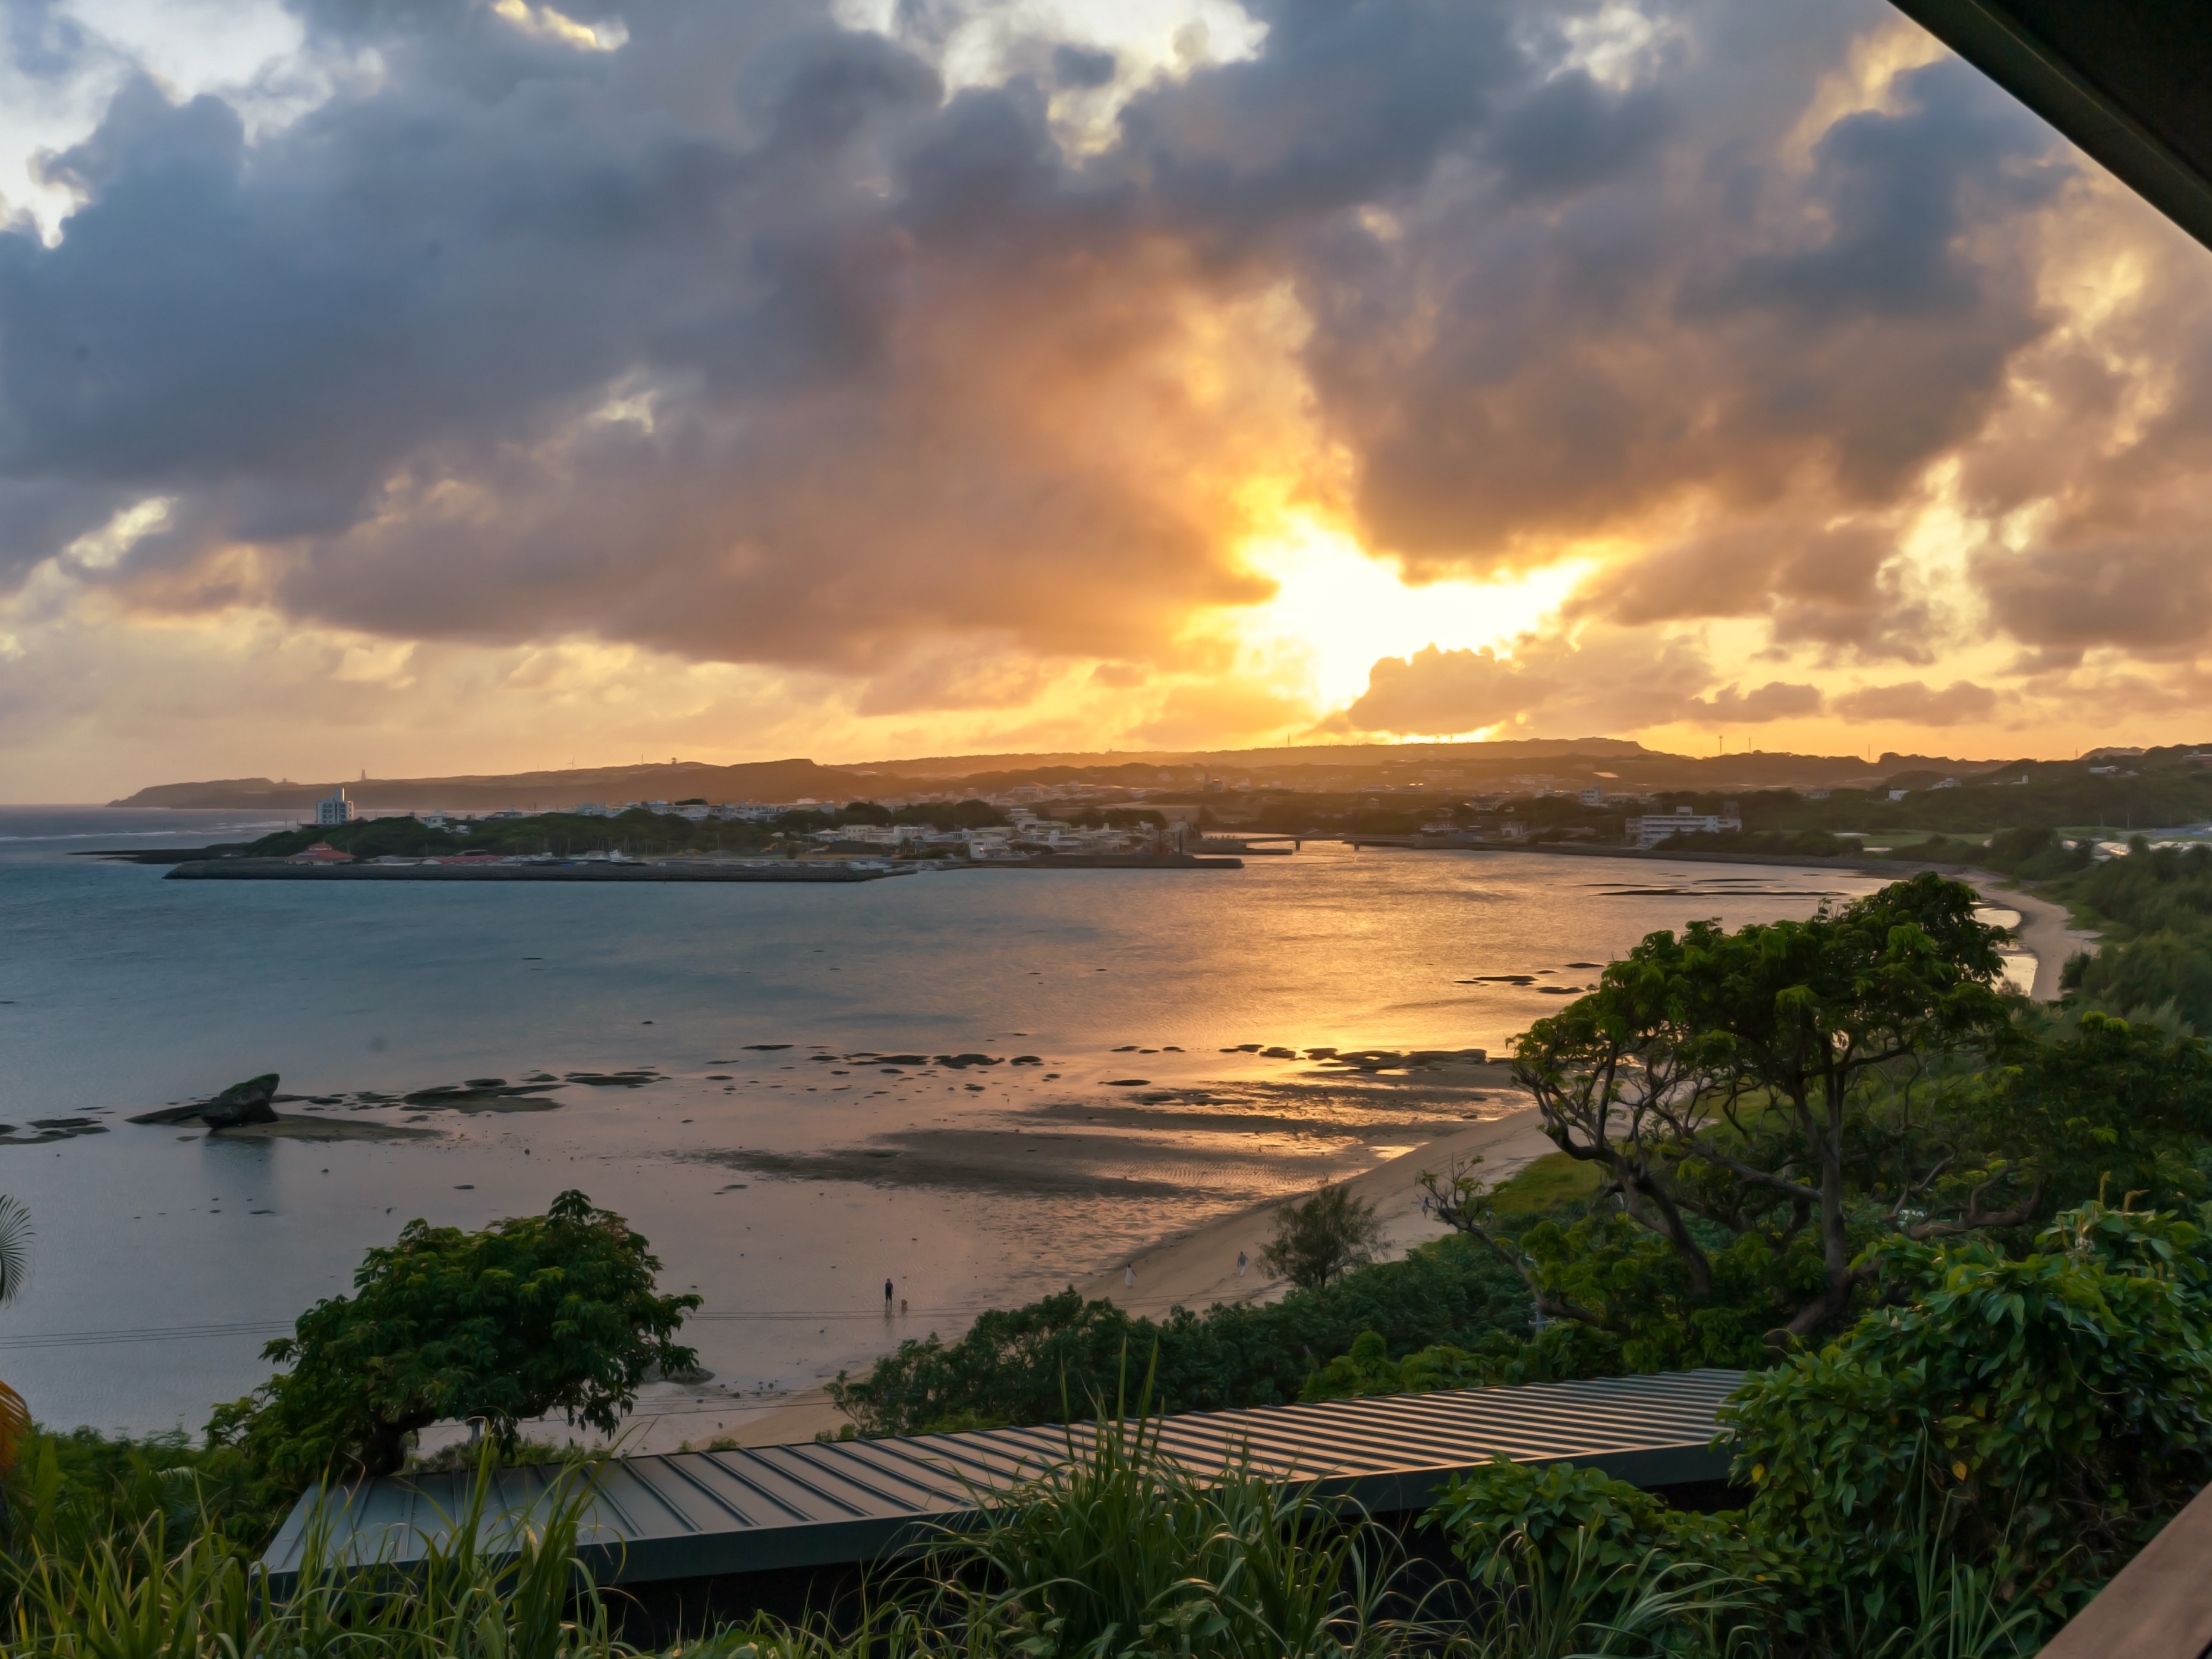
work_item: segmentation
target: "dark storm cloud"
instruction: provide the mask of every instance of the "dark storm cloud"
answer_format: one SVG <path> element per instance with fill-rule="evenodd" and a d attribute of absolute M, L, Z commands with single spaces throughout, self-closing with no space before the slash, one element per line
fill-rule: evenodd
<path fill-rule="evenodd" d="M 1985 559 L 1979 569 L 1996 619 L 2014 636 L 2053 658 L 2076 660 L 2087 649 L 2117 646 L 2145 658 L 2191 654 L 2212 634 L 2212 536 L 2197 535 L 2160 541 L 2117 540 L 2081 546 L 2040 549 L 2027 556 Z"/>
<path fill-rule="evenodd" d="M 1899 77 L 1893 109 L 1850 115 L 1829 128 L 1802 173 L 1782 154 L 1814 76 L 1844 57 L 1846 34 L 1875 21 L 1867 9 L 1685 6 L 1696 42 L 1655 93 L 1610 92 L 1571 76 L 1540 90 L 1474 150 L 1491 171 L 1405 203 L 1399 239 L 1342 228 L 1315 260 L 1308 283 L 1321 325 L 1310 354 L 1332 416 L 1365 458 L 1359 502 L 1376 538 L 1424 562 L 1487 566 L 1507 560 L 1529 538 L 1597 533 L 1695 489 L 1738 507 L 1815 488 L 1835 501 L 1879 504 L 1894 498 L 1929 461 L 1974 430 L 2002 386 L 2007 358 L 2046 327 L 2021 252 L 2025 212 L 2050 190 L 2049 134 L 1960 64 L 1946 60 Z M 1561 157 L 1578 157 L 1568 195 L 1556 202 L 1538 189 Z M 1507 142 L 1536 106 L 1545 106 L 1545 145 Z M 1722 600 L 1722 614 L 1750 599 L 1739 585 Z"/>
<path fill-rule="evenodd" d="M 81 71 L 89 61 L 104 56 L 97 38 L 55 0 L 0 0 L 0 63 L 35 82 L 58 82 Z"/>
<path fill-rule="evenodd" d="M 1894 542 L 1887 530 L 1871 526 L 1807 524 L 1786 513 L 1769 512 L 1744 523 L 1667 545 L 1603 572 L 1576 595 L 1571 608 L 1576 616 L 1601 616 L 1632 625 L 1733 616 L 1767 617 L 1778 646 L 1813 646 L 1826 658 L 1928 661 L 1934 652 L 1936 626 L 1926 603 L 1907 592 Z"/>
<path fill-rule="evenodd" d="M 569 4 L 568 18 L 627 32 L 620 51 L 594 52 L 453 0 L 299 0 L 315 54 L 377 61 L 304 118 L 252 141 L 229 106 L 132 82 L 94 134 L 48 167 L 82 200 L 58 243 L 0 234 L 0 577 L 17 575 L 147 495 L 175 498 L 169 521 L 107 576 L 142 604 L 183 608 L 258 597 L 297 615 L 400 635 L 516 640 L 581 631 L 703 657 L 880 671 L 879 707 L 987 706 L 1020 692 L 1026 670 L 963 665 L 927 641 L 970 636 L 995 664 L 1024 652 L 1156 660 L 1190 608 L 1262 596 L 1236 563 L 1233 484 L 1316 423 L 1350 456 L 1356 510 L 1372 543 L 1423 568 L 1506 563 L 1691 498 L 1709 503 L 1716 529 L 1609 578 L 1589 614 L 1613 623 L 1765 613 L 1782 643 L 1915 660 L 1930 626 L 1895 582 L 1884 532 L 1859 527 L 1984 421 L 2014 356 L 2045 334 L 2022 228 L 2064 172 L 2042 129 L 1954 62 L 1916 70 L 1793 157 L 1790 136 L 1856 37 L 1892 22 L 1876 0 L 1685 0 L 1654 9 L 1661 41 L 1624 83 L 1572 47 L 1599 7 L 1521 0 L 1272 0 L 1256 54 L 1140 90 L 1103 149 L 1070 157 L 1053 122 L 1055 86 L 1091 94 L 1121 67 L 1078 42 L 1038 41 L 1009 58 L 1037 70 L 948 96 L 933 55 L 963 15 L 951 5 L 902 5 L 890 36 L 840 27 L 825 0 Z M 1523 650 L 1514 670 L 1418 659 L 1370 687 L 1363 720 L 1510 707 L 1555 677 Z M 1238 306 L 1287 289 L 1304 305 L 1310 412 L 1267 389 L 1284 340 L 1240 332 Z M 1668 708 L 1692 712 L 1687 657 L 1668 660 Z"/>
<path fill-rule="evenodd" d="M 1063 43 L 1054 47 L 1051 61 L 1055 80 L 1060 87 L 1079 89 L 1096 89 L 1111 83 L 1116 71 L 1117 59 L 1113 52 Z"/>

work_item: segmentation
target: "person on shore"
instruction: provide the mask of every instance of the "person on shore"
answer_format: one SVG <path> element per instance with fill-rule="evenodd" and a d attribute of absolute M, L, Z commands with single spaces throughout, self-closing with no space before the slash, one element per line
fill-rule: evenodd
<path fill-rule="evenodd" d="M 1136 1283 L 1133 1264 L 1126 1264 L 1125 1268 L 1125 1287 L 1133 1288 Z"/>
<path fill-rule="evenodd" d="M 1246 1276 L 1249 1262 L 1246 1252 L 1240 1249 L 1237 1256 L 1236 1272 L 1237 1277 L 1240 1279 Z"/>
<path fill-rule="evenodd" d="M 884 1285 L 884 1310 L 887 1315 L 890 1312 L 895 1293 L 894 1281 L 887 1278 Z"/>

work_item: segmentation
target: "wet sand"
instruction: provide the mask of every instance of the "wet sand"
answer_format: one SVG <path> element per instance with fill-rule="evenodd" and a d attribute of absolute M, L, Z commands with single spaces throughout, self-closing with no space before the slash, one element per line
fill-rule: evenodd
<path fill-rule="evenodd" d="M 1136 1283 L 1129 1287 L 1119 1268 L 1079 1283 L 1085 1296 L 1111 1300 L 1132 1313 L 1158 1316 L 1177 1305 L 1200 1309 L 1218 1303 L 1277 1301 L 1288 1288 L 1285 1281 L 1265 1274 L 1258 1264 L 1284 1200 L 1279 1199 L 1202 1225 L 1132 1258 Z M 1480 1174 L 1497 1184 L 1556 1148 L 1542 1132 L 1535 1109 L 1522 1105 L 1494 1118 L 1448 1133 L 1344 1183 L 1362 1201 L 1374 1204 L 1385 1229 L 1384 1260 L 1401 1256 L 1410 1249 L 1443 1236 L 1449 1230 L 1422 1212 L 1418 1177 L 1480 1158 Z M 1235 1266 L 1240 1250 L 1250 1264 L 1241 1279 Z"/>

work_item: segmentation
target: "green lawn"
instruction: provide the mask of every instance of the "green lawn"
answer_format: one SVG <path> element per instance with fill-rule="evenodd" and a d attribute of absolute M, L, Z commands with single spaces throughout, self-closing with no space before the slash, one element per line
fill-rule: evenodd
<path fill-rule="evenodd" d="M 1571 1158 L 1565 1152 L 1555 1152 L 1539 1158 L 1514 1176 L 1498 1190 L 1493 1202 L 1499 1214 L 1528 1214 L 1551 1211 L 1569 1203 L 1588 1200 L 1596 1191 L 1601 1174 L 1595 1164 Z"/>

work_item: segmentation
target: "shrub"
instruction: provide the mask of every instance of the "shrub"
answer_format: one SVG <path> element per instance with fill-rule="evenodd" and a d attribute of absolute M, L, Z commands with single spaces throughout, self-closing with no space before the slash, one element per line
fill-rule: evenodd
<path fill-rule="evenodd" d="M 2212 1250 L 2198 1224 L 2166 1214 L 2129 1214 L 2094 1203 L 2064 1215 L 2017 1260 L 1981 1238 L 1928 1245 L 1893 1239 L 1875 1253 L 1882 1302 L 1838 1340 L 1750 1379 L 1723 1414 L 1738 1438 L 1737 1475 L 1756 1486 L 1751 1523 L 1767 1536 L 1794 1540 L 1814 1581 L 1868 1607 L 1905 1601 L 1919 1538 L 1939 1530 L 1963 1561 L 1997 1571 L 2057 1618 L 2075 1608 L 2212 1477 Z"/>
<path fill-rule="evenodd" d="M 1299 1289 L 1318 1289 L 1350 1268 L 1370 1262 L 1382 1231 L 1373 1205 L 1361 1201 L 1342 1185 L 1324 1185 L 1304 1201 L 1286 1204 L 1277 1211 L 1273 1237 L 1259 1258 L 1264 1271 L 1286 1278 Z"/>
<path fill-rule="evenodd" d="M 1221 1304 L 1199 1314 L 1179 1307 L 1162 1321 L 1132 1316 L 1107 1300 L 1086 1302 L 1073 1290 L 1013 1310 L 987 1312 L 956 1342 L 908 1340 L 857 1379 L 841 1373 L 830 1389 L 838 1407 L 871 1434 L 914 1433 L 938 1428 L 1060 1421 L 1090 1399 L 1115 1399 L 1126 1368 L 1153 1366 L 1155 1399 L 1163 1410 L 1182 1411 L 1281 1403 L 1297 1399 L 1308 1375 L 1371 1328 L 1401 1351 L 1439 1342 L 1472 1343 L 1490 1332 L 1520 1334 L 1528 1329 L 1528 1297 L 1516 1277 L 1487 1252 L 1455 1237 L 1415 1250 L 1402 1261 L 1356 1269 L 1323 1288 L 1293 1291 L 1273 1306 Z"/>
<path fill-rule="evenodd" d="M 278 1490 L 297 1491 L 330 1469 L 380 1475 L 398 1469 L 411 1431 L 442 1419 L 483 1419 L 495 1445 L 511 1449 L 520 1420 L 556 1410 L 612 1434 L 650 1368 L 678 1371 L 696 1360 L 673 1336 L 697 1296 L 657 1296 L 653 1286 L 659 1263 L 625 1221 L 573 1190 L 558 1195 L 545 1216 L 507 1218 L 477 1233 L 410 1222 L 393 1247 L 371 1250 L 355 1277 L 356 1295 L 324 1299 L 298 1319 L 295 1336 L 268 1344 L 266 1358 L 292 1365 L 246 1398 L 218 1408 L 208 1429 L 211 1443 L 238 1446 Z"/>

